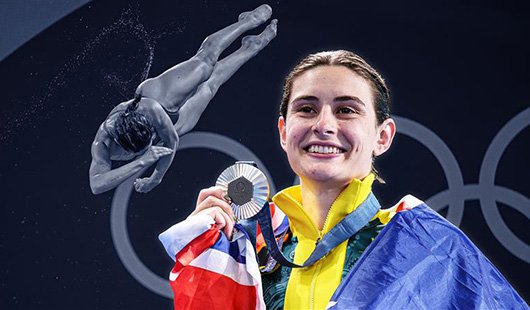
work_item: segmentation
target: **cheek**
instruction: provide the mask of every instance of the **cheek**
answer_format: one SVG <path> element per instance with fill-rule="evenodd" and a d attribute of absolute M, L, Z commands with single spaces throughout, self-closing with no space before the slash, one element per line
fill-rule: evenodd
<path fill-rule="evenodd" d="M 286 139 L 287 143 L 292 143 L 297 141 L 299 136 L 300 136 L 300 133 L 298 132 L 296 127 L 288 127 L 286 133 Z"/>
<path fill-rule="evenodd" d="M 377 136 L 375 131 L 369 134 L 366 140 L 367 140 L 364 146 L 366 149 L 365 151 L 370 154 L 370 157 L 372 157 L 377 146 Z"/>
<path fill-rule="evenodd" d="M 342 131 L 347 142 L 351 147 L 352 153 L 356 154 L 369 152 L 370 153 L 373 151 L 376 144 L 377 139 L 375 130 L 368 130 L 363 126 L 358 126 L 354 127 L 350 127 L 343 131 Z"/>

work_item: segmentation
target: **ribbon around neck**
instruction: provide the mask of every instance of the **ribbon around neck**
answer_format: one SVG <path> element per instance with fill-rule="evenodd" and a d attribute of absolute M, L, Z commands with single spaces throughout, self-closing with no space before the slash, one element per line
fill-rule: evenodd
<path fill-rule="evenodd" d="M 276 261 L 282 265 L 294 268 L 300 268 L 310 266 L 325 256 L 338 245 L 353 236 L 373 218 L 381 207 L 378 201 L 374 195 L 370 193 L 366 200 L 355 210 L 344 218 L 327 233 L 322 237 L 309 257 L 302 265 L 296 264 L 285 257 L 276 242 L 272 225 L 269 203 L 267 202 L 258 214 L 252 218 L 241 222 L 241 226 L 245 229 L 251 239 L 251 241 L 255 246 L 256 224 L 259 223 L 268 250 L 270 254 Z"/>

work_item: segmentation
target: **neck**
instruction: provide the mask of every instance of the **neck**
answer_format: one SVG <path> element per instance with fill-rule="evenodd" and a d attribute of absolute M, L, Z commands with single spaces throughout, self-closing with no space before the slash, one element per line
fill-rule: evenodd
<path fill-rule="evenodd" d="M 323 230 L 326 219 L 331 206 L 338 196 L 347 185 L 339 186 L 326 184 L 306 182 L 302 180 L 300 186 L 301 191 L 302 205 L 319 230 Z"/>

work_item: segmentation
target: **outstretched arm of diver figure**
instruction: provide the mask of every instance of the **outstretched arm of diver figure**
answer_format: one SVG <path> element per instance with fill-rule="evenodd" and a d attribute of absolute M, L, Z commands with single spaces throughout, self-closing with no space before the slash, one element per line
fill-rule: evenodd
<path fill-rule="evenodd" d="M 91 147 L 92 160 L 89 171 L 89 180 L 91 189 L 94 194 L 100 194 L 116 187 L 127 179 L 143 169 L 150 166 L 161 158 L 172 153 L 172 150 L 164 147 L 156 146 L 151 146 L 144 154 L 133 161 L 115 169 L 111 169 L 110 151 L 101 138 L 105 134 L 104 130 L 101 126 Z"/>
<path fill-rule="evenodd" d="M 242 45 L 240 49 L 217 62 L 209 79 L 202 83 L 198 88 L 195 94 L 186 101 L 179 111 L 179 117 L 175 125 L 176 132 L 180 136 L 192 130 L 198 121 L 208 104 L 217 92 L 220 86 L 224 83 L 245 63 L 265 47 L 276 36 L 277 30 L 277 20 L 272 20 L 271 22 L 261 34 L 256 36 L 247 36 L 242 39 Z"/>
<path fill-rule="evenodd" d="M 160 183 L 171 164 L 178 146 L 179 138 L 170 118 L 168 116 L 164 109 L 156 101 L 146 98 L 142 98 L 141 105 L 148 108 L 150 119 L 160 140 L 158 147 L 162 146 L 171 151 L 171 153 L 158 159 L 157 164 L 151 176 L 144 178 L 140 178 L 135 181 L 134 185 L 137 192 L 145 193 L 150 191 Z"/>

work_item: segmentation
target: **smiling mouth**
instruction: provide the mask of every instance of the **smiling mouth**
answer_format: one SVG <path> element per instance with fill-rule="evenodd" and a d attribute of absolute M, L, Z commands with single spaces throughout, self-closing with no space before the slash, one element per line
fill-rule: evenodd
<path fill-rule="evenodd" d="M 338 147 L 330 146 L 311 145 L 303 149 L 309 153 L 322 154 L 338 154 L 343 153 L 346 151 Z"/>

